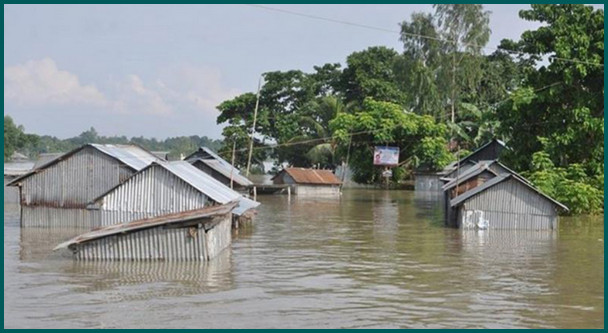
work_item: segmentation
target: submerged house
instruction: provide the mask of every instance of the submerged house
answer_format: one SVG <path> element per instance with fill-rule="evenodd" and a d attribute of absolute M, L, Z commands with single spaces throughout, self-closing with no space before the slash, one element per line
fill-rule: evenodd
<path fill-rule="evenodd" d="M 157 217 L 134 221 L 130 223 L 113 225 L 94 230 L 78 236 L 57 246 L 55 250 L 67 248 L 71 251 L 74 259 L 82 261 L 111 260 L 125 260 L 142 261 L 153 260 L 176 261 L 186 260 L 193 261 L 207 261 L 214 258 L 231 243 L 230 212 L 237 203 L 224 204 L 183 212 L 164 215 Z"/>
<path fill-rule="evenodd" d="M 87 204 L 93 199 L 125 181 L 134 174 L 158 159 L 151 153 L 140 147 L 132 145 L 113 145 L 87 144 L 58 157 L 50 158 L 48 162 L 11 181 L 7 186 L 14 186 L 19 188 L 19 201 L 21 205 L 21 224 L 25 227 L 33 226 L 44 227 L 96 227 L 95 217 L 86 209 Z"/>
<path fill-rule="evenodd" d="M 293 189 L 293 193 L 299 195 L 306 195 L 310 196 L 321 195 L 340 195 L 340 190 L 341 182 L 331 170 L 326 170 L 299 168 L 285 168 L 272 178 L 274 184 L 278 184 L 291 185 Z"/>
<path fill-rule="evenodd" d="M 206 147 L 200 147 L 197 151 L 190 155 L 185 159 L 195 167 L 216 179 L 225 185 L 230 187 L 232 182 L 232 188 L 241 192 L 247 192 L 254 184 L 249 179 L 240 173 L 240 170 L 235 167 L 215 153 Z"/>
<path fill-rule="evenodd" d="M 504 149 L 507 149 L 506 144 L 502 141 L 497 139 L 493 139 L 458 161 L 453 162 L 449 165 L 445 167 L 441 174 L 443 178 L 451 179 L 456 178 L 458 174 L 462 173 L 480 161 L 489 161 L 500 160 L 500 157 Z"/>
<path fill-rule="evenodd" d="M 560 210 L 567 211 L 567 207 L 539 191 L 527 180 L 497 161 L 480 161 L 453 180 L 443 186 L 446 199 L 446 220 L 448 225 L 464 229 L 507 229 L 548 230 L 557 229 Z"/>
<path fill-rule="evenodd" d="M 185 161 L 164 162 L 160 161 L 152 163 L 122 183 L 96 198 L 88 206 L 89 210 L 98 212 L 101 229 L 79 236 L 66 246 L 72 249 L 77 259 L 145 260 L 150 259 L 179 260 L 209 260 L 230 245 L 233 216 L 241 216 L 248 213 L 260 204 L 242 196 Z M 127 248 L 118 251 L 116 247 L 125 242 Z"/>
<path fill-rule="evenodd" d="M 459 160 L 452 163 L 445 167 L 442 171 L 438 172 L 422 167 L 414 172 L 415 186 L 415 191 L 440 191 L 445 182 L 454 179 L 480 161 L 495 160 L 499 160 L 501 153 L 506 147 L 504 142 L 498 139 L 494 139 L 483 145 L 470 154 Z"/>
<path fill-rule="evenodd" d="M 99 226 L 107 226 L 119 223 L 127 223 L 132 221 L 199 209 L 206 207 L 227 204 L 233 202 L 237 204 L 232 212 L 239 216 L 258 206 L 258 202 L 247 199 L 185 161 L 174 161 L 172 162 L 155 162 L 140 171 L 127 180 L 93 199 L 87 207 L 91 210 L 99 210 L 100 221 Z"/>

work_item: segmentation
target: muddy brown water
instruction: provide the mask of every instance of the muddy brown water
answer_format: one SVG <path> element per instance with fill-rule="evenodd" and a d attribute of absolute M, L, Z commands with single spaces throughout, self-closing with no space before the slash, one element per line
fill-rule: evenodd
<path fill-rule="evenodd" d="M 347 190 L 341 198 L 331 199 L 266 196 L 258 197 L 263 204 L 253 225 L 238 231 L 231 248 L 211 263 L 123 262 L 100 262 L 78 263 L 51 251 L 54 246 L 79 230 L 20 229 L 18 205 L 4 203 L 4 328 L 272 328 L 604 328 L 604 238 L 603 217 L 562 218 L 558 232 L 475 231 L 467 232 L 442 227 L 440 206 L 433 196 L 406 191 Z"/>

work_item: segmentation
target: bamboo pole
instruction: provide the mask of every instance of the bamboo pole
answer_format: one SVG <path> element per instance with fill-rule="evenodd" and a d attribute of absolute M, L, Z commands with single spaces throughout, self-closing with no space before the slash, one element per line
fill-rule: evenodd
<path fill-rule="evenodd" d="M 231 166 L 232 164 L 230 175 L 230 188 L 233 189 L 233 176 L 235 160 L 236 142 L 236 140 L 233 141 L 232 155 Z"/>
<path fill-rule="evenodd" d="M 257 120 L 257 116 L 259 104 L 261 85 L 262 77 L 260 77 L 258 84 L 258 88 L 256 102 L 254 112 L 254 117 L 252 126 L 251 131 L 249 149 L 248 159 L 246 171 L 246 177 L 249 177 L 252 156 L 253 144 L 254 138 L 253 137 L 255 132 L 255 128 Z"/>

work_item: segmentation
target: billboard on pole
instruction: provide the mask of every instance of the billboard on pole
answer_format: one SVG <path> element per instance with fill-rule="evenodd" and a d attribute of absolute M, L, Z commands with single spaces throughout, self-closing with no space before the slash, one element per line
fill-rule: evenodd
<path fill-rule="evenodd" d="M 397 166 L 399 163 L 399 147 L 388 147 L 376 146 L 374 152 L 374 157 L 373 164 L 383 166 Z"/>

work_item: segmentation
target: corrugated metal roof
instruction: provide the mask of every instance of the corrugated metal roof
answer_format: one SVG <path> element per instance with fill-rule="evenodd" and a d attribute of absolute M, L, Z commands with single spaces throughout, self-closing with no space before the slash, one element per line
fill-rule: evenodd
<path fill-rule="evenodd" d="M 534 187 L 528 182 L 524 179 L 512 174 L 502 174 L 486 182 L 482 185 L 472 189 L 451 200 L 449 206 L 454 207 L 458 206 L 468 199 L 510 178 L 514 179 L 550 201 L 559 207 L 567 211 L 570 209 L 554 199 L 546 195 L 539 190 Z"/>
<path fill-rule="evenodd" d="M 133 145 L 112 145 L 92 144 L 90 145 L 108 155 L 120 160 L 121 162 L 138 171 L 144 168 L 153 162 L 160 159 L 156 156 L 140 147 Z"/>
<path fill-rule="evenodd" d="M 195 152 L 186 157 L 185 160 L 193 160 L 197 159 L 210 160 L 216 160 L 227 169 L 233 168 L 232 164 L 225 160 L 209 148 L 205 146 L 201 147 Z M 240 173 L 240 170 L 236 168 L 233 169 L 238 173 Z"/>
<path fill-rule="evenodd" d="M 496 173 L 489 168 L 495 161 L 480 161 L 472 167 L 468 169 L 459 176 L 446 184 L 442 187 L 443 191 L 448 190 L 482 173 L 487 170 L 495 175 Z"/>
<path fill-rule="evenodd" d="M 232 214 L 233 213 L 240 216 L 241 215 L 247 211 L 254 208 L 258 207 L 260 204 L 260 202 L 255 201 L 242 196 L 239 200 L 238 206 L 232 210 Z"/>
<path fill-rule="evenodd" d="M 69 152 L 52 159 L 46 163 L 33 169 L 29 172 L 21 176 L 10 182 L 7 186 L 15 186 L 24 179 L 40 171 L 61 161 L 69 158 L 86 147 L 92 147 L 105 154 L 113 158 L 118 160 L 136 171 L 143 169 L 151 163 L 158 160 L 162 162 L 154 155 L 142 148 L 134 145 L 114 145 L 92 144 L 86 144 Z"/>
<path fill-rule="evenodd" d="M 297 184 L 315 184 L 334 185 L 338 185 L 342 183 L 340 181 L 331 170 L 308 169 L 304 168 L 286 168 L 280 172 L 285 172 L 291 176 Z"/>
<path fill-rule="evenodd" d="M 506 144 L 501 140 L 495 139 L 492 140 L 486 143 L 468 155 L 458 161 L 453 162 L 444 169 L 444 171 L 446 170 L 450 170 L 450 171 L 456 168 L 458 164 L 463 164 L 469 161 L 474 156 L 494 143 L 496 143 L 504 148 L 507 148 Z M 474 161 L 472 162 L 476 162 L 478 161 Z"/>
<path fill-rule="evenodd" d="M 117 224 L 105 227 L 82 234 L 57 246 L 54 250 L 65 248 L 75 244 L 79 244 L 106 237 L 122 233 L 132 232 L 157 226 L 194 220 L 217 215 L 221 215 L 229 213 L 236 205 L 236 203 L 230 203 L 219 206 L 213 206 L 195 210 L 164 215 L 151 218 L 143 219 L 125 223 Z"/>
<path fill-rule="evenodd" d="M 198 159 L 190 162 L 194 163 L 194 162 L 198 161 L 203 163 L 230 179 L 232 177 L 234 182 L 242 186 L 251 186 L 254 184 L 248 179 L 239 173 L 239 170 L 231 166 L 232 165 L 227 166 L 223 163 L 217 160 L 207 159 Z"/>
<path fill-rule="evenodd" d="M 198 169 L 185 161 L 174 161 L 172 162 L 164 162 L 156 163 L 183 180 L 218 203 L 225 204 L 239 199 L 242 196 L 209 175 Z"/>

